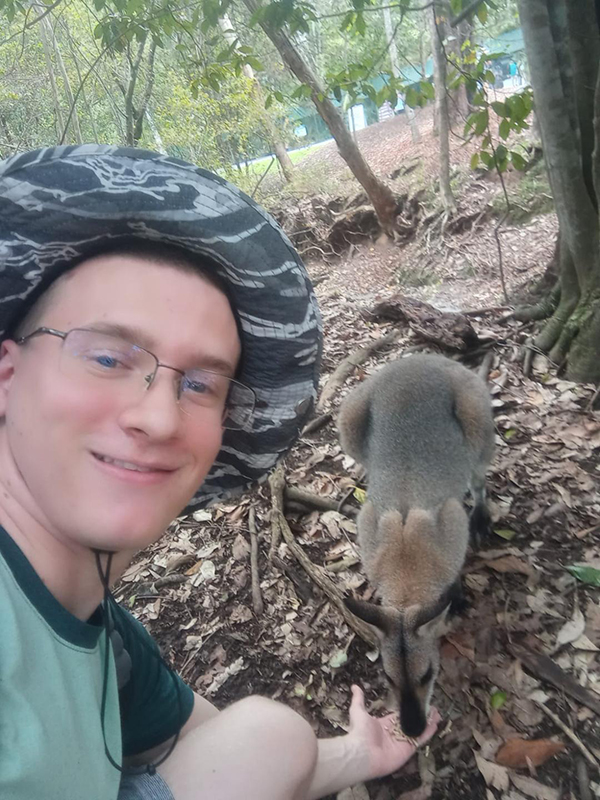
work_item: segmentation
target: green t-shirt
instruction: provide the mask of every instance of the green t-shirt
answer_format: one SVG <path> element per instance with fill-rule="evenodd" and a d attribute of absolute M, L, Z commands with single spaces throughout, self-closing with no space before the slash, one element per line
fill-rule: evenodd
<path fill-rule="evenodd" d="M 104 673 L 105 639 L 101 606 L 86 623 L 76 618 L 54 598 L 7 532 L 0 526 L 0 799 L 10 800 L 116 800 L 121 776 L 105 756 L 105 742 L 112 757 L 120 764 L 122 756 L 135 755 L 168 740 L 190 718 L 194 694 L 179 678 L 175 679 L 150 651 L 159 652 L 156 644 L 140 623 L 120 607 L 114 624 L 132 661 L 128 682 L 119 691 L 112 645 L 109 660 L 104 737 L 100 714 Z"/>

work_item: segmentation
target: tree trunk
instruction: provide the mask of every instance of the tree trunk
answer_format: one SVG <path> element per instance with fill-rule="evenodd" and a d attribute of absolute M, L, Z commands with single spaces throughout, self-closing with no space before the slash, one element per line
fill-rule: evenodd
<path fill-rule="evenodd" d="M 49 17 L 44 17 L 40 22 L 40 26 L 45 29 L 46 37 L 52 44 L 54 52 L 63 82 L 64 89 L 69 105 L 69 109 L 72 109 L 71 120 L 70 124 L 74 133 L 75 141 L 79 144 L 83 143 L 78 114 L 69 78 L 51 22 Z"/>
<path fill-rule="evenodd" d="M 400 74 L 398 54 L 395 39 L 395 32 L 392 23 L 390 7 L 383 7 L 383 14 L 386 37 L 388 44 L 393 77 L 398 78 Z M 417 144 L 421 139 L 420 133 L 414 110 L 409 106 L 405 104 L 405 112 L 411 131 L 412 141 Z"/>
<path fill-rule="evenodd" d="M 436 17 L 436 6 L 434 2 L 430 10 L 431 39 L 434 69 L 435 103 L 439 141 L 439 172 L 440 192 L 444 208 L 448 213 L 457 210 L 450 184 L 449 126 L 448 103 L 448 92 L 446 84 L 446 64 L 442 46 L 443 34 Z"/>
<path fill-rule="evenodd" d="M 243 64 L 242 73 L 249 79 L 253 81 L 263 123 L 269 143 L 278 161 L 282 173 L 287 183 L 291 182 L 293 178 L 294 167 L 284 144 L 279 137 L 273 117 L 265 107 L 262 88 L 250 64 Z M 229 14 L 223 14 L 217 21 L 225 39 L 230 47 L 237 46 L 238 38 L 233 27 Z"/>
<path fill-rule="evenodd" d="M 70 31 L 66 18 L 62 17 L 60 23 L 67 38 L 72 60 L 76 70 L 81 91 L 82 100 L 88 115 L 93 135 L 93 140 L 98 143 L 100 139 L 97 129 L 93 110 L 89 103 L 82 76 L 76 51 L 76 45 Z"/>
<path fill-rule="evenodd" d="M 308 65 L 298 52 L 283 30 L 274 28 L 261 20 L 260 25 L 279 52 L 285 64 L 301 83 L 309 86 L 311 90 L 311 97 L 319 113 L 327 125 L 337 144 L 340 154 L 369 197 L 382 228 L 389 236 L 394 236 L 398 204 L 391 189 L 382 181 L 377 178 L 363 157 L 346 127 L 343 119 L 338 110 L 328 98 L 324 89 Z M 242 0 L 252 14 L 260 8 L 258 0 Z"/>
<path fill-rule="evenodd" d="M 546 163 L 560 227 L 560 300 L 556 309 L 537 338 L 536 344 L 549 353 L 553 360 L 566 367 L 567 376 L 573 380 L 600 381 L 600 230 L 598 213 L 600 118 L 600 82 L 597 63 L 600 46 L 600 33 L 595 15 L 594 0 L 579 0 L 576 13 L 566 12 L 570 4 L 564 0 L 519 0 L 520 14 Z M 588 84 L 593 79 L 594 93 Z"/>
<path fill-rule="evenodd" d="M 40 37 L 42 42 L 47 69 L 51 88 L 55 111 L 57 127 L 57 138 L 61 135 L 64 130 L 64 118 L 62 112 L 54 71 L 51 55 L 50 43 L 48 39 L 47 30 L 45 23 L 47 18 L 42 18 L 39 22 Z"/>

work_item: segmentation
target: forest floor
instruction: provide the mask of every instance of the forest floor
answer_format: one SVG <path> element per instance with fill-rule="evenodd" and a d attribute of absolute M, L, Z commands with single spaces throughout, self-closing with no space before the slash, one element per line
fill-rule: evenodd
<path fill-rule="evenodd" d="M 542 355 L 535 356 L 529 377 L 525 377 L 521 354 L 534 327 L 505 318 L 507 302 L 501 287 L 497 240 L 501 243 L 504 279 L 510 299 L 531 287 L 552 256 L 557 226 L 541 170 L 505 175 L 513 207 L 505 220 L 498 178 L 467 172 L 470 148 L 452 148 L 458 204 L 456 224 L 437 214 L 431 183 L 435 177 L 436 147 L 427 113 L 421 112 L 422 142 L 414 149 L 403 116 L 359 132 L 365 155 L 384 176 L 415 162 L 417 168 L 393 180 L 396 192 L 418 197 L 412 234 L 401 246 L 364 235 L 349 239 L 337 255 L 306 259 L 322 308 L 325 338 L 322 389 L 344 357 L 396 330 L 397 338 L 357 367 L 320 411 L 335 414 L 341 398 L 358 381 L 411 346 L 460 355 L 427 342 L 413 325 L 380 320 L 369 313 L 377 301 L 395 294 L 429 302 L 443 311 L 466 311 L 482 346 L 460 358 L 476 368 L 486 352 L 492 355 L 489 378 L 495 415 L 497 450 L 488 479 L 495 533 L 468 557 L 463 578 L 470 606 L 441 641 L 441 670 L 433 698 L 444 719 L 435 738 L 401 772 L 342 794 L 345 800 L 493 800 L 570 800 L 600 797 L 600 591 L 575 577 L 567 568 L 578 563 L 600 569 L 600 497 L 599 492 L 600 414 L 589 409 L 593 388 L 564 381 Z M 271 496 L 266 483 L 239 499 L 178 520 L 166 537 L 140 555 L 125 575 L 117 596 L 146 624 L 189 685 L 220 707 L 256 692 L 282 701 L 301 712 L 321 737 L 341 734 L 347 725 L 351 683 L 360 683 L 375 714 L 393 707 L 376 654 L 346 623 L 332 600 L 313 580 L 315 572 L 328 577 L 337 591 L 366 597 L 369 590 L 356 555 L 355 498 L 347 499 L 343 514 L 335 508 L 360 483 L 354 463 L 342 453 L 331 418 L 314 433 L 303 435 L 284 461 L 286 483 L 332 501 L 332 511 L 288 506 L 286 514 L 296 542 L 313 564 L 313 576 L 304 570 L 286 541 L 277 546 L 278 560 L 269 560 Z M 259 553 L 258 568 L 264 611 L 255 613 L 251 587 L 249 511 L 255 514 Z M 301 190 L 282 199 L 282 224 L 295 219 L 294 209 L 316 197 Z M 321 148 L 306 159 L 307 176 L 331 166 L 336 152 Z M 316 192 L 325 204 L 345 180 L 331 180 L 334 191 L 324 200 L 322 180 Z M 346 195 L 358 191 L 347 181 Z"/>

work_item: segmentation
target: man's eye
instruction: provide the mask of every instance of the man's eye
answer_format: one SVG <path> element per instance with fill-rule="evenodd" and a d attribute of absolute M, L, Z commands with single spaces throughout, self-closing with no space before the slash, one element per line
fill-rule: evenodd
<path fill-rule="evenodd" d="M 94 359 L 99 365 L 109 368 L 113 368 L 117 367 L 120 363 L 118 359 L 113 356 L 106 354 L 100 354 L 94 357 Z"/>
<path fill-rule="evenodd" d="M 426 672 L 422 677 L 419 682 L 420 685 L 423 686 L 430 682 L 433 676 L 433 668 L 431 664 Z"/>
<path fill-rule="evenodd" d="M 186 376 L 183 380 L 183 390 L 192 392 L 197 394 L 201 394 L 210 393 L 212 390 L 212 388 L 207 381 L 197 379 L 193 379 Z"/>
<path fill-rule="evenodd" d="M 80 358 L 87 362 L 93 367 L 100 367 L 106 370 L 112 371 L 116 369 L 126 369 L 130 367 L 129 359 L 124 354 L 107 351 L 89 351 L 78 354 Z"/>

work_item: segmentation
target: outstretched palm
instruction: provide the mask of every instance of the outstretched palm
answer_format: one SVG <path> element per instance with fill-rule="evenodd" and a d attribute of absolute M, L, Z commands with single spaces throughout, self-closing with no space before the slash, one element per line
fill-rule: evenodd
<path fill-rule="evenodd" d="M 364 750 L 368 754 L 369 762 L 369 778 L 381 777 L 389 774 L 400 768 L 412 757 L 416 749 L 414 744 L 410 741 L 399 739 L 394 735 L 394 730 L 397 723 L 397 715 L 392 714 L 379 718 L 371 716 L 366 709 L 363 691 L 356 685 L 352 685 L 352 700 L 350 708 L 350 721 L 349 734 L 362 741 Z M 441 717 L 436 709 L 432 709 L 427 727 L 417 741 L 419 745 L 427 742 L 435 732 Z"/>

